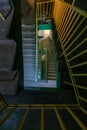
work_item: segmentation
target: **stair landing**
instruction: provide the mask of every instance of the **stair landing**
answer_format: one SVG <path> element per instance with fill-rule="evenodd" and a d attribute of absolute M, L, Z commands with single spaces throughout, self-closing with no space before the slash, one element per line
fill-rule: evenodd
<path fill-rule="evenodd" d="M 56 81 L 54 80 L 49 80 L 47 81 L 43 80 L 39 82 L 40 81 L 37 82 L 33 81 L 29 80 L 31 81 L 25 81 L 25 85 L 26 85 L 25 89 L 28 88 L 36 87 L 37 88 L 56 88 Z"/>

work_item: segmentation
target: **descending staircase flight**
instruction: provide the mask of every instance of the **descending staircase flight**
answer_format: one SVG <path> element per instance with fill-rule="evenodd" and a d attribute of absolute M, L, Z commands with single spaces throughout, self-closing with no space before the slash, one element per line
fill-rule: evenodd
<path fill-rule="evenodd" d="M 23 49 L 23 57 L 24 71 L 24 85 L 25 87 L 29 86 L 31 81 L 34 82 L 35 76 L 35 42 L 34 38 L 35 30 L 34 32 L 35 29 L 34 24 L 33 24 L 26 19 L 27 20 L 23 23 L 22 24 L 22 35 Z"/>

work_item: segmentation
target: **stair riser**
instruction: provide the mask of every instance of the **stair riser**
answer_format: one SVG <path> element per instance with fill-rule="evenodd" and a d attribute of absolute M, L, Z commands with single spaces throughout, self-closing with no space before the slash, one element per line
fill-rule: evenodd
<path fill-rule="evenodd" d="M 35 43 L 35 40 L 32 38 L 22 38 L 22 42 L 24 46 L 24 44 L 29 44 L 27 45 Z"/>
<path fill-rule="evenodd" d="M 25 38 L 34 38 L 34 33 L 29 34 L 29 32 L 25 33 L 22 33 L 22 37 Z"/>

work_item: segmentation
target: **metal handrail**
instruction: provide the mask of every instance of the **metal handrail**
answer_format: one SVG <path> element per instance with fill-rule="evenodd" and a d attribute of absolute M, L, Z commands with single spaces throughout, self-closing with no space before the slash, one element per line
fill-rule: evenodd
<path fill-rule="evenodd" d="M 78 73 L 77 71 L 75 74 L 74 69 L 80 68 L 82 70 L 87 64 L 87 63 L 86 59 L 80 63 L 79 62 L 75 63 L 75 60 L 78 60 L 78 58 L 82 57 L 87 54 L 87 50 L 84 46 L 87 42 L 87 38 L 85 34 L 87 30 L 87 26 L 85 21 L 87 20 L 87 12 L 77 8 L 78 7 L 74 7 L 73 5 L 75 1 L 73 1 L 72 5 L 69 4 L 63 1 L 57 0 L 55 0 L 54 9 L 54 11 L 53 16 L 56 27 L 56 29 L 58 33 L 58 38 L 60 42 L 62 50 L 63 51 L 60 57 L 64 55 L 68 69 L 69 73 L 72 83 L 65 83 L 74 87 L 75 93 L 78 103 L 81 103 L 83 99 L 84 102 L 85 101 L 87 100 L 80 96 L 81 93 L 80 93 L 79 89 L 83 89 L 86 90 L 87 88 L 85 85 L 78 84 L 77 81 L 77 77 L 79 80 L 79 77 L 87 77 L 87 72 L 83 73 L 85 72 Z M 79 38 L 80 40 L 80 42 L 77 42 L 78 40 Z M 84 48 L 85 49 L 78 49 L 80 48 Z M 83 27 L 81 30 L 81 26 L 83 26 Z M 55 13 L 56 11 L 56 15 Z M 76 45 L 76 41 L 77 43 Z"/>
<path fill-rule="evenodd" d="M 54 1 L 52 0 L 48 0 L 50 1 L 40 2 L 36 2 L 37 10 L 37 19 L 39 20 L 43 19 L 52 18 L 53 17 L 53 13 Z"/>
<path fill-rule="evenodd" d="M 87 121 L 86 123 L 87 116 L 87 112 L 86 108 L 85 108 L 79 104 L 18 104 L 8 105 L 4 100 L 0 94 L 0 116 L 1 114 L 0 122 L 0 128 L 3 129 L 3 128 L 1 125 L 6 126 L 5 123 L 5 122 L 8 118 L 8 122 L 11 121 L 11 120 L 10 116 L 14 117 L 16 121 L 14 122 L 16 123 L 15 125 L 17 130 L 22 130 L 26 125 L 26 130 L 29 129 L 29 123 L 31 123 L 32 125 L 31 118 L 32 116 L 32 120 L 36 121 L 36 127 L 34 124 L 31 128 L 35 129 L 37 128 L 41 130 L 50 129 L 48 128 L 54 125 L 52 124 L 46 121 L 46 117 L 49 122 L 50 120 L 57 124 L 55 127 L 56 127 L 56 129 L 66 130 L 72 128 L 87 130 Z M 75 69 L 81 67 L 81 68 L 87 65 L 87 61 L 84 61 L 80 63 L 76 63 L 72 65 L 71 64 L 70 60 L 69 62 L 70 57 L 69 56 L 75 51 L 85 43 L 83 42 L 85 39 L 80 42 L 79 42 L 77 46 L 73 48 L 71 52 L 70 51 L 66 53 L 65 49 L 62 43 L 63 43 L 60 32 L 61 32 L 61 28 L 63 24 L 63 23 L 61 22 L 57 24 L 57 19 L 59 22 L 58 16 L 60 17 L 61 15 L 59 11 L 59 15 L 54 16 L 55 24 L 56 24 L 56 28 L 58 32 L 59 36 L 59 38 L 63 52 L 67 65 L 71 79 L 72 82 L 66 82 L 64 83 L 73 86 L 75 90 L 77 98 L 77 100 L 81 100 L 83 102 L 87 104 L 87 99 L 78 94 L 77 89 L 87 90 L 87 87 L 83 85 L 78 85 L 74 76 L 73 69 Z M 37 34 L 36 35 L 36 49 L 38 49 L 38 39 Z M 61 4 L 62 6 L 62 4 L 66 6 L 66 3 L 62 1 L 55 0 L 55 2 L 61 2 Z M 17 110 L 17 114 L 19 110 L 19 112 L 18 116 L 16 115 L 15 114 L 15 110 Z M 79 12 L 78 16 L 82 15 L 83 14 L 82 12 L 84 11 L 81 11 L 81 13 Z M 39 26 L 36 26 L 36 33 L 37 33 L 38 27 Z M 68 118 L 67 119 L 69 120 L 65 120 L 65 118 L 66 114 Z M 76 0 L 73 0 L 73 1 L 72 5 L 74 5 L 75 1 Z M 72 123 L 69 125 L 68 126 L 68 121 Z M 11 129 L 13 129 L 13 123 L 11 126 Z M 17 117 L 21 115 L 20 119 Z M 61 8 L 59 5 L 61 5 L 55 4 Z M 36 54 L 38 54 L 38 50 L 37 50 Z M 69 6 L 70 7 L 74 8 L 73 6 Z M 82 73 L 80 73 L 81 75 L 79 76 L 82 76 Z M 36 24 L 37 24 L 37 20 L 36 19 Z M 21 113 L 21 112 L 23 112 L 22 116 Z M 39 113 L 38 116 L 36 113 Z M 70 33 L 68 36 L 70 37 Z M 76 54 L 78 55 L 78 51 Z M 76 22 L 75 20 L 74 25 Z M 82 52 L 84 51 L 82 50 L 81 50 Z M 38 60 L 37 57 L 36 60 Z M 36 118 L 35 118 L 36 116 L 38 117 Z M 39 123 L 37 123 L 38 120 Z M 55 12 L 55 7 L 54 10 Z M 72 30 L 74 27 L 73 25 L 73 27 Z M 58 9 L 57 7 L 56 9 Z M 78 18 L 80 18 L 79 16 Z M 60 24 L 62 23 L 62 25 Z M 75 58 L 77 58 L 76 56 Z M 81 113 L 81 117 L 80 115 Z M 57 123 L 58 121 L 58 125 Z M 46 124 L 48 123 L 48 125 Z M 57 13 L 57 10 L 56 11 Z M 62 13 L 63 15 L 63 12 Z M 37 111 L 38 109 L 38 112 Z M 50 117 L 52 118 L 49 118 Z M 10 117 L 10 120 L 9 119 Z M 15 127 L 14 128 L 15 130 Z"/>

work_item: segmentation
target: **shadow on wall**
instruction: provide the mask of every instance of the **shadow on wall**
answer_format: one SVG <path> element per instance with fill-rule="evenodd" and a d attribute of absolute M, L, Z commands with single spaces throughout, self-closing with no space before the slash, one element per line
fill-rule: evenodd
<path fill-rule="evenodd" d="M 19 74 L 18 70 L 15 70 L 13 69 L 15 57 L 16 52 L 16 48 L 17 44 L 13 39 L 9 39 L 8 36 L 10 29 L 11 23 L 13 18 L 14 12 L 14 6 L 12 2 L 8 0 L 6 1 L 0 0 L 0 10 L 2 14 L 3 18 L 1 16 L 0 19 L 0 93 L 3 94 L 14 94 L 12 95 L 16 94 L 18 88 L 16 87 L 18 86 Z M 4 17 L 4 21 L 3 19 Z"/>
<path fill-rule="evenodd" d="M 22 18 L 28 17 L 32 17 L 33 15 L 34 1 L 35 0 L 22 0 L 21 3 L 21 12 Z"/>

